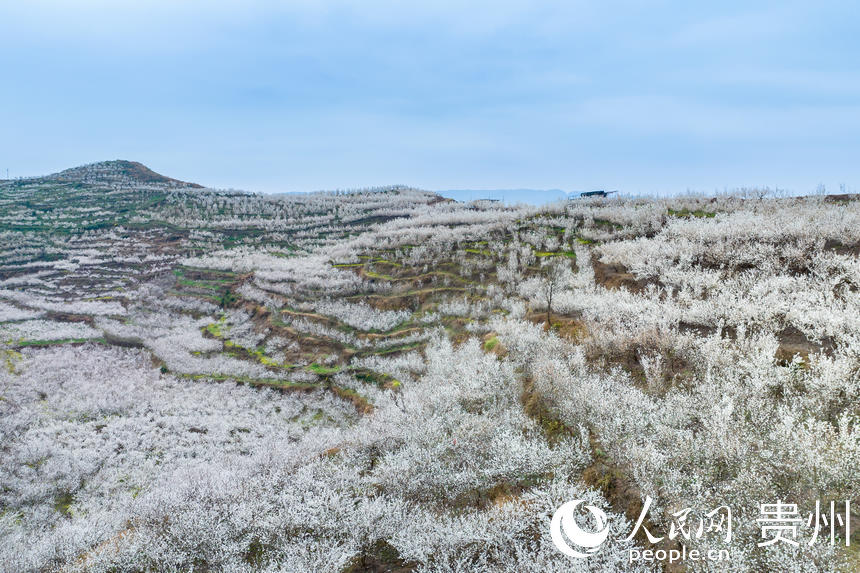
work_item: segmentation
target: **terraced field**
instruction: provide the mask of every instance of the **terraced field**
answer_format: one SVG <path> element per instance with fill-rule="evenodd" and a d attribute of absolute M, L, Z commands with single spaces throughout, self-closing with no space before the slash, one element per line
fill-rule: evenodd
<path fill-rule="evenodd" d="M 758 192 L 659 200 L 589 199 L 536 207 L 454 202 L 424 191 L 400 187 L 277 197 L 210 190 L 157 175 L 139 164 L 108 161 L 41 178 L 0 182 L 0 539 L 0 561 L 11 571 L 366 571 L 775 570 L 853 570 L 858 515 L 849 509 L 835 544 L 809 542 L 760 547 L 759 504 L 789 499 L 807 513 L 819 501 L 850 501 L 858 490 L 860 359 L 860 203 L 852 196 L 762 199 Z M 650 498 L 645 527 L 654 533 L 671 531 L 684 507 L 693 518 L 722 505 L 734 508 L 733 542 L 716 535 L 664 535 L 657 548 L 726 549 L 728 562 L 633 563 L 628 552 L 654 546 L 643 532 L 630 533 Z M 606 511 L 611 525 L 606 545 L 585 561 L 574 561 L 554 548 L 548 525 L 557 506 L 581 498 Z"/>

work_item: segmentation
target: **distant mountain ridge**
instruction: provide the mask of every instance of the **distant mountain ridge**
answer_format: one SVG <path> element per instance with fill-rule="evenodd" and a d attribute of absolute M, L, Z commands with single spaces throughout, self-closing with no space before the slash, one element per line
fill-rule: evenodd
<path fill-rule="evenodd" d="M 489 199 L 501 201 L 508 204 L 523 203 L 539 205 L 565 199 L 570 195 L 561 189 L 529 189 L 521 188 L 519 189 L 453 189 L 435 191 L 440 195 L 460 201 L 483 200 Z"/>
<path fill-rule="evenodd" d="M 171 178 L 157 173 L 139 162 L 124 160 L 112 160 L 88 164 L 68 169 L 45 177 L 47 179 L 94 184 L 126 184 L 130 183 L 174 187 L 197 188 L 201 190 L 204 186 Z"/>

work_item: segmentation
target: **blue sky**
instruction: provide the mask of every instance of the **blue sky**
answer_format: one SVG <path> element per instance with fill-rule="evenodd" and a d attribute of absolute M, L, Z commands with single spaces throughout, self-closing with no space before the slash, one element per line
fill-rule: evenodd
<path fill-rule="evenodd" d="M 470 2 L 297 1 L 293 2 L 31 0 L 0 3 L 0 163 L 12 176 L 48 173 L 83 163 L 116 158 L 138 160 L 167 175 L 212 185 L 270 192 L 346 188 L 402 183 L 429 189 L 504 188 L 620 189 L 634 193 L 766 186 L 811 192 L 817 185 L 860 187 L 860 44 L 856 30 L 860 13 L 853 2 Z"/>

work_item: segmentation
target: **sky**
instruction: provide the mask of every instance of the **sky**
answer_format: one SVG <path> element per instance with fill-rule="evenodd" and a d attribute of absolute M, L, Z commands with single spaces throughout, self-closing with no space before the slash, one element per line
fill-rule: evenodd
<path fill-rule="evenodd" d="M 209 186 L 267 192 L 305 191 L 404 184 L 426 189 L 560 188 L 565 190 L 618 189 L 631 194 L 721 190 L 757 186 L 811 192 L 822 183 L 830 190 L 860 187 L 860 37 L 855 30 L 860 14 L 855 2 L 720 2 L 658 1 L 646 2 L 435 1 L 431 2 L 212 0 L 30 0 L 0 2 L 0 175 L 32 176 L 106 159 L 134 159 L 163 174 Z"/>

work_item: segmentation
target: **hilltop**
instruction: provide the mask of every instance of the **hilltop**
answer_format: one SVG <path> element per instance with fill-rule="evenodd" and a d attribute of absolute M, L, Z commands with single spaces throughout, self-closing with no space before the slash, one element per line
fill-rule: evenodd
<path fill-rule="evenodd" d="M 203 189 L 202 185 L 175 179 L 159 174 L 139 162 L 124 160 L 112 160 L 88 164 L 64 170 L 58 173 L 47 176 L 43 179 L 92 184 L 129 186 L 140 185 L 155 185 L 180 188 L 190 188 Z"/>

